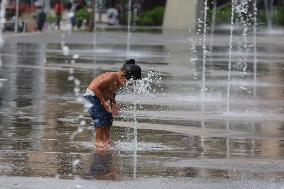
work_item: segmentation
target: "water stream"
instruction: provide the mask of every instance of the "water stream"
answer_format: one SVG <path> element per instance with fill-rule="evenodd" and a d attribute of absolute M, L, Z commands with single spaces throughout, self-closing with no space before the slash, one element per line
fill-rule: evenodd
<path fill-rule="evenodd" d="M 3 33 L 3 32 L 5 21 L 6 6 L 7 0 L 2 0 L 1 4 L 0 15 L 0 48 L 2 48 L 4 44 Z"/>
<path fill-rule="evenodd" d="M 207 50 L 206 46 L 207 38 L 207 11 L 208 9 L 207 0 L 204 1 L 204 5 L 203 16 L 204 16 L 203 21 L 203 43 L 202 47 L 203 51 L 203 56 L 202 73 L 202 80 L 201 95 L 202 93 L 201 97 L 203 100 L 205 91 L 206 74 L 205 76 L 206 72 L 206 57 L 208 53 Z"/>
<path fill-rule="evenodd" d="M 265 11 L 266 15 L 267 24 L 268 32 L 271 32 L 273 29 L 272 23 L 273 9 L 273 0 L 264 0 Z"/>
<path fill-rule="evenodd" d="M 128 3 L 128 18 L 127 33 L 127 43 L 126 48 L 127 46 L 126 53 L 126 57 L 127 59 L 130 58 L 130 54 L 129 56 L 130 51 L 131 35 L 131 28 L 132 22 L 131 24 L 132 16 L 132 0 L 129 0 Z"/>
<path fill-rule="evenodd" d="M 257 52 L 256 39 L 257 23 L 257 1 L 255 0 L 253 3 L 253 55 L 254 53 L 253 60 L 253 64 L 254 62 L 253 69 L 254 71 L 253 72 L 254 84 L 253 95 L 256 96 L 256 92 L 257 78 Z"/>
<path fill-rule="evenodd" d="M 231 85 L 230 87 L 231 77 L 231 69 L 232 65 L 231 67 L 232 61 L 232 50 L 233 38 L 233 34 L 234 18 L 234 11 L 235 13 L 234 5 L 235 1 L 233 0 L 231 2 L 232 9 L 231 12 L 231 22 L 230 31 L 229 48 L 229 53 L 228 70 L 227 87 L 226 105 L 226 110 L 227 112 L 230 111 L 230 89 Z"/>
<path fill-rule="evenodd" d="M 212 66 L 213 47 L 214 34 L 215 30 L 216 18 L 217 4 L 218 0 L 215 0 L 211 3 L 213 3 L 213 9 L 211 22 L 210 37 L 210 44 L 209 48 L 210 47 L 209 51 L 210 55 L 210 62 Z"/>

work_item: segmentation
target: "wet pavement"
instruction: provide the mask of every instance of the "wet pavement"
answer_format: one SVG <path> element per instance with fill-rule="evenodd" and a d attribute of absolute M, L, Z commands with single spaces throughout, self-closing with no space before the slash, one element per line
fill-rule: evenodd
<path fill-rule="evenodd" d="M 122 181 L 113 187 L 132 187 L 143 188 L 143 183 L 152 188 L 169 184 L 183 188 L 228 188 L 228 184 L 233 188 L 281 188 L 284 184 L 284 60 L 282 44 L 273 36 L 258 36 L 256 54 L 251 46 L 244 53 L 240 47 L 238 35 L 233 50 L 230 89 L 229 109 L 227 109 L 228 65 L 228 36 L 216 36 L 212 54 L 207 56 L 206 65 L 206 80 L 202 82 L 202 45 L 198 37 L 184 34 L 157 34 L 133 33 L 129 54 L 142 66 L 144 76 L 153 70 L 160 79 L 151 83 L 151 90 L 139 96 L 134 112 L 134 94 L 130 91 L 121 91 L 116 98 L 123 109 L 123 115 L 116 118 L 110 135 L 116 147 L 109 151 L 95 149 L 94 144 L 95 135 L 90 117 L 84 110 L 83 104 L 80 98 L 91 80 L 101 73 L 118 70 L 126 56 L 126 33 L 108 32 L 96 34 L 97 44 L 93 44 L 94 36 L 87 33 L 73 33 L 39 34 L 23 36 L 6 36 L 6 43 L 1 52 L 0 77 L 0 187 L 7 188 L 36 187 L 35 183 L 42 182 L 49 184 L 50 179 L 59 185 L 64 183 L 73 188 L 84 188 L 90 186 L 89 180 L 111 180 Z M 138 150 L 134 145 L 133 119 L 138 120 Z M 98 185 L 107 186 L 106 181 L 96 181 Z M 257 58 L 257 72 L 254 74 L 254 62 Z M 203 84 L 206 88 L 203 94 L 201 89 Z M 196 54 L 191 50 L 196 48 Z"/>

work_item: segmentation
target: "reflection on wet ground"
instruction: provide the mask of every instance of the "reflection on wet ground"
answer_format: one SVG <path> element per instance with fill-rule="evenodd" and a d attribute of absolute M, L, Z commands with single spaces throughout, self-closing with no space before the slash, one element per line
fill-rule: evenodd
<path fill-rule="evenodd" d="M 166 177 L 179 177 L 233 179 L 264 179 L 283 182 L 284 176 L 284 83 L 283 49 L 272 43 L 269 47 L 260 44 L 257 48 L 258 65 L 256 75 L 257 81 L 254 81 L 253 64 L 253 54 L 247 53 L 247 69 L 243 71 L 242 56 L 235 48 L 233 55 L 233 63 L 230 104 L 230 111 L 226 111 L 227 70 L 228 54 L 227 44 L 216 46 L 206 66 L 206 91 L 202 99 L 200 93 L 202 82 L 202 53 L 196 53 L 197 61 L 193 64 L 190 60 L 190 44 L 185 43 L 146 45 L 132 44 L 131 49 L 132 56 L 141 64 L 145 74 L 151 70 L 157 71 L 162 78 L 160 86 L 155 89 L 154 100 L 142 95 L 137 108 L 138 132 L 138 149 L 133 148 L 133 127 L 130 122 L 133 118 L 133 93 L 120 93 L 117 98 L 124 110 L 124 117 L 117 117 L 112 128 L 112 138 L 116 145 L 112 151 L 95 150 L 93 143 L 94 133 L 90 118 L 83 110 L 83 106 L 77 99 L 76 92 L 82 94 L 91 80 L 102 72 L 118 70 L 125 55 L 126 46 L 121 44 L 99 44 L 94 51 L 92 43 L 73 44 L 65 41 L 70 50 L 70 54 L 64 56 L 60 43 L 39 42 L 35 43 L 10 43 L 8 40 L 1 52 L 0 78 L 0 176 L 54 177 L 59 178 L 110 180 L 129 180 L 133 178 Z M 198 52 L 202 52 L 200 46 L 196 46 Z M 137 157 L 133 154 L 137 150 Z"/>

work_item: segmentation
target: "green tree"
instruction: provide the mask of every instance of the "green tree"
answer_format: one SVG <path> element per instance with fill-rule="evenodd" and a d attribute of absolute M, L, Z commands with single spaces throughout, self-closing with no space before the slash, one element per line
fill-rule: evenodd
<path fill-rule="evenodd" d="M 146 11 L 142 16 L 138 17 L 137 22 L 138 25 L 155 26 L 161 26 L 163 23 L 163 21 L 165 9 L 164 7 L 157 7 L 149 11 Z"/>

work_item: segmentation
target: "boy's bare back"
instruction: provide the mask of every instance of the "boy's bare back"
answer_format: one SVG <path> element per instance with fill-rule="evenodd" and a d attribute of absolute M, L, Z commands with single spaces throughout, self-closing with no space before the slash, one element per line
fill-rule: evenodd
<path fill-rule="evenodd" d="M 119 88 L 120 87 L 118 77 L 118 73 L 116 72 L 107 72 L 98 76 L 97 78 L 92 81 L 88 87 L 89 89 L 93 91 L 101 101 L 103 104 L 105 99 L 105 101 L 112 100 L 114 97 L 116 92 Z M 102 96 L 104 100 L 101 100 L 101 98 Z"/>

